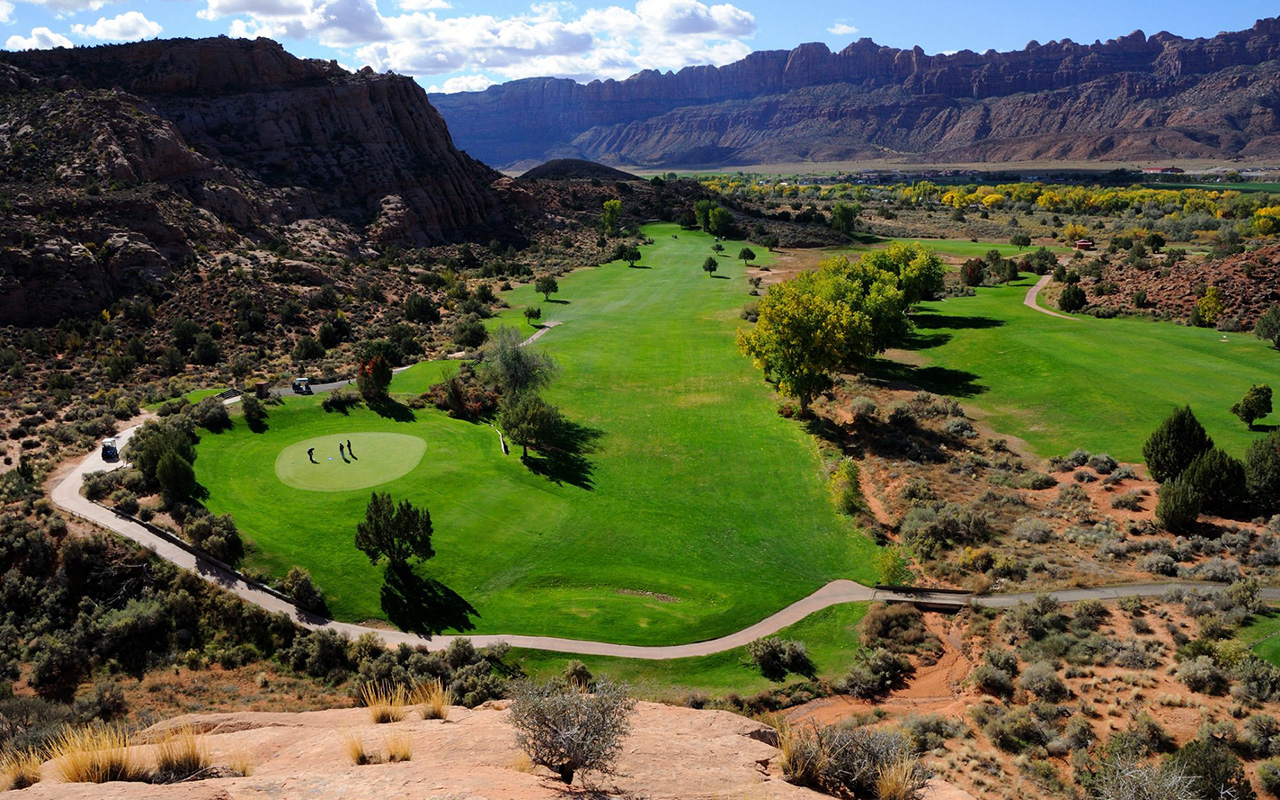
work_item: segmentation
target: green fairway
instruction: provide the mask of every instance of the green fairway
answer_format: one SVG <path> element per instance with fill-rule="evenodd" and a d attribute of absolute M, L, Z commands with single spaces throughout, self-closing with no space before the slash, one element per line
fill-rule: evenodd
<path fill-rule="evenodd" d="M 750 660 L 744 646 L 709 656 L 656 661 L 579 655 L 520 649 L 514 651 L 515 658 L 530 676 L 541 679 L 552 677 L 562 672 L 569 660 L 576 659 L 586 664 L 593 674 L 627 682 L 638 696 L 656 699 L 680 700 L 673 694 L 680 691 L 701 691 L 719 694 L 732 691 L 744 695 L 780 685 L 764 677 Z M 817 678 L 834 680 L 847 674 L 860 648 L 857 636 L 857 627 L 867 610 L 869 603 L 852 603 L 824 609 L 779 632 L 778 637 L 805 642 Z M 792 674 L 787 681 L 799 680 L 800 676 Z"/>
<path fill-rule="evenodd" d="M 1255 654 L 1280 667 L 1280 634 L 1280 610 L 1273 606 L 1263 608 L 1245 625 L 1238 630 L 1235 638 L 1249 645 Z"/>
<path fill-rule="evenodd" d="M 770 388 L 733 344 L 742 305 L 750 299 L 742 262 L 723 256 L 715 278 L 699 269 L 714 240 L 673 226 L 654 225 L 645 230 L 655 240 L 636 269 L 619 262 L 560 277 L 560 292 L 547 301 L 526 284 L 504 295 L 511 307 L 500 320 L 529 332 L 521 312 L 529 302 L 543 307 L 543 320 L 561 322 L 533 345 L 553 355 L 561 370 L 546 395 L 580 428 L 583 452 L 551 460 L 535 456 L 532 469 L 502 452 L 492 427 L 453 420 L 433 408 L 323 413 L 317 397 L 291 397 L 271 411 L 266 433 L 254 434 L 241 423 L 225 434 L 204 434 L 195 468 L 214 512 L 233 514 L 253 547 L 247 563 L 279 576 L 296 564 L 309 568 L 337 617 L 348 620 L 385 619 L 407 629 L 542 634 L 640 644 L 672 644 L 720 636 L 756 621 L 839 577 L 875 582 L 874 544 L 831 506 L 816 442 L 796 423 L 779 417 Z M 384 577 L 352 543 L 370 494 L 368 484 L 320 492 L 289 486 L 275 474 L 279 458 L 293 474 L 305 466 L 306 441 L 321 437 L 351 437 L 361 466 L 373 453 L 356 438 L 376 433 L 403 434 L 426 442 L 425 456 L 407 473 L 378 485 L 378 490 L 429 508 L 437 556 L 416 569 L 415 578 Z M 436 362 L 396 374 L 391 391 L 419 393 L 453 366 Z"/>
<path fill-rule="evenodd" d="M 377 486 L 405 475 L 416 467 L 427 449 L 427 442 L 419 436 L 358 430 L 354 433 L 345 433 L 311 438 L 286 446 L 275 460 L 275 473 L 282 482 L 293 488 L 325 492 L 354 490 Z M 351 448 L 349 455 L 344 455 L 341 449 L 349 443 Z M 355 454 L 356 442 L 363 457 Z"/>
<path fill-rule="evenodd" d="M 1142 442 L 1174 407 L 1189 403 L 1216 443 L 1239 458 L 1260 432 L 1250 430 L 1228 410 L 1252 384 L 1267 383 L 1280 389 L 1280 353 L 1250 334 L 1221 332 L 1133 318 L 1102 320 L 1088 317 L 1056 318 L 1025 307 L 1022 300 L 1035 279 L 1032 275 L 1006 286 L 977 289 L 977 296 L 924 304 L 916 319 L 918 329 L 907 358 L 878 360 L 877 370 L 932 391 L 961 398 L 966 406 L 984 412 L 995 431 L 1023 438 L 1043 456 L 1063 454 L 1077 448 L 1108 453 L 1125 461 L 1140 461 Z M 1258 423 L 1280 423 L 1280 413 Z"/>

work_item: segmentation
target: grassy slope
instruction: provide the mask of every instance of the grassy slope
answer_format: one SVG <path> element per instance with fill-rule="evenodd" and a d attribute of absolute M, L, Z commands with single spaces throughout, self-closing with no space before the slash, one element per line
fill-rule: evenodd
<path fill-rule="evenodd" d="M 1142 441 L 1176 405 L 1189 403 L 1216 442 L 1238 457 L 1260 433 L 1250 431 L 1227 410 L 1255 382 L 1280 386 L 1280 353 L 1247 333 L 1226 334 L 1226 343 L 1221 332 L 1131 318 L 1104 320 L 1082 317 L 1069 321 L 1042 314 L 1022 305 L 1034 275 L 1005 287 L 981 288 L 976 297 L 926 304 L 917 319 L 920 328 L 914 348 L 928 366 L 923 369 L 881 361 L 881 367 L 927 389 L 959 396 L 969 405 L 987 413 L 995 430 L 1023 438 L 1042 455 L 1061 454 L 1080 447 L 1096 452 L 1109 452 L 1121 460 L 1140 461 Z M 1273 414 L 1266 422 L 1280 422 L 1280 414 Z"/>
<path fill-rule="evenodd" d="M 546 678 L 560 673 L 571 659 L 582 660 L 596 676 L 606 676 L 629 683 L 639 696 L 661 699 L 678 699 L 671 696 L 677 690 L 703 691 L 718 694 L 731 691 L 746 695 L 779 685 L 763 677 L 749 660 L 744 647 L 709 656 L 656 661 L 573 655 L 546 651 L 516 650 L 514 655 L 525 671 L 533 677 Z M 837 678 L 847 673 L 859 648 L 857 626 L 866 612 L 868 603 L 854 603 L 822 610 L 779 632 L 779 637 L 805 642 L 819 678 Z M 788 680 L 799 679 L 793 675 Z"/>
<path fill-rule="evenodd" d="M 1237 632 L 1236 638 L 1250 645 L 1258 656 L 1280 667 L 1280 630 L 1280 611 L 1274 607 L 1268 607 L 1259 613 L 1247 624 Z"/>
<path fill-rule="evenodd" d="M 296 562 L 311 570 L 339 618 L 386 618 L 405 626 L 570 636 L 642 644 L 677 643 L 722 635 L 762 618 L 839 576 L 874 582 L 873 544 L 833 511 L 825 492 L 817 446 L 798 426 L 777 416 L 769 388 L 733 345 L 740 307 L 748 298 L 741 262 L 723 257 L 719 280 L 698 269 L 712 240 L 668 226 L 652 226 L 642 270 L 615 264 L 562 277 L 558 302 L 546 303 L 527 285 L 507 294 L 513 323 L 529 301 L 543 306 L 544 319 L 564 322 L 535 344 L 553 354 L 563 369 L 548 395 L 573 421 L 601 432 L 586 475 L 567 475 L 559 482 L 533 474 L 514 456 L 502 457 L 492 428 L 452 420 L 431 409 L 417 411 L 414 422 L 394 422 L 358 408 L 347 417 L 319 412 L 317 398 L 291 398 L 272 412 L 268 434 L 253 435 L 242 426 L 202 442 L 196 469 L 215 512 L 231 512 L 257 547 L 250 563 L 280 575 Z M 306 437 L 363 430 L 414 432 L 429 442 L 423 462 L 406 476 L 379 488 L 427 504 L 435 521 L 437 556 L 417 571 L 430 582 L 409 588 L 404 599 L 382 596 L 383 576 L 350 544 L 369 492 L 303 493 L 280 484 L 271 469 L 279 450 Z M 396 389 L 417 388 L 430 380 L 412 371 L 397 377 Z"/>

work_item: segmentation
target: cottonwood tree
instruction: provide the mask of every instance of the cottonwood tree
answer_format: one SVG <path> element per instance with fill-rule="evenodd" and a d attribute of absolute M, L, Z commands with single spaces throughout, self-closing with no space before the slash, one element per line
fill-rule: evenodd
<path fill-rule="evenodd" d="M 556 367 L 550 356 L 536 349 L 522 346 L 520 334 L 513 328 L 505 326 L 499 328 L 481 352 L 480 375 L 489 383 L 495 386 L 503 396 L 512 396 L 546 387 L 555 373 Z"/>
<path fill-rule="evenodd" d="M 621 217 L 622 207 L 621 201 L 617 199 L 605 200 L 602 207 L 601 224 L 602 228 L 606 234 L 611 235 L 616 234 L 618 230 Z"/>
<path fill-rule="evenodd" d="M 755 252 L 750 247 L 743 247 L 738 253 L 737 258 L 743 261 L 745 265 L 749 265 L 750 261 L 757 257 Z"/>
<path fill-rule="evenodd" d="M 559 289 L 557 280 L 551 276 L 541 276 L 535 282 L 535 291 L 544 295 L 544 299 L 550 301 L 550 294 L 557 293 Z"/>
<path fill-rule="evenodd" d="M 851 233 L 855 230 L 858 216 L 861 210 L 860 206 L 838 201 L 832 207 L 830 224 L 832 229 L 847 234 Z"/>
<path fill-rule="evenodd" d="M 1231 413 L 1241 419 L 1252 430 L 1255 421 L 1264 418 L 1272 412 L 1272 390 L 1270 385 L 1258 385 L 1252 386 L 1246 393 L 1243 398 L 1230 408 Z"/>
<path fill-rule="evenodd" d="M 395 505 L 389 493 L 373 492 L 366 510 L 365 520 L 357 524 L 355 546 L 369 557 L 372 564 L 376 565 L 381 559 L 386 558 L 393 569 L 404 569 L 410 558 L 429 559 L 435 554 L 431 544 L 433 528 L 429 512 L 424 508 L 416 508 L 406 499 Z"/>
<path fill-rule="evenodd" d="M 547 403 L 534 392 L 527 392 L 505 396 L 502 401 L 499 412 L 499 419 L 502 429 L 509 439 L 522 447 L 522 458 L 527 458 L 529 449 L 541 450 L 549 444 L 562 424 L 563 418 L 556 407 Z"/>
<path fill-rule="evenodd" d="M 712 256 L 708 256 L 704 261 L 701 268 L 711 276 L 718 268 L 718 262 L 716 258 Z"/>
<path fill-rule="evenodd" d="M 630 267 L 634 267 L 637 262 L 642 258 L 642 254 L 638 247 L 629 244 L 621 243 L 614 248 L 612 260 L 617 260 L 626 261 Z"/>
<path fill-rule="evenodd" d="M 628 694 L 625 686 L 602 680 L 589 692 L 575 686 L 554 682 L 542 683 L 524 682 L 514 685 L 509 720 L 516 732 L 516 744 L 533 762 L 555 771 L 563 782 L 570 785 L 577 771 L 610 772 L 621 753 L 623 743 L 631 730 L 630 718 L 635 702 Z"/>

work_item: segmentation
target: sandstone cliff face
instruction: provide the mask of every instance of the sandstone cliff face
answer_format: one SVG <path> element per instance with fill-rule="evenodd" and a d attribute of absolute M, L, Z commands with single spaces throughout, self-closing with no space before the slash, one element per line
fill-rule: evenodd
<path fill-rule="evenodd" d="M 157 41 L 86 49 L 0 53 L 0 187 L 13 202 L 6 225 L 0 221 L 0 323 L 49 324 L 64 314 L 91 313 L 198 255 L 196 249 L 232 235 L 270 241 L 278 228 L 321 218 L 357 231 L 372 245 L 422 246 L 491 234 L 504 220 L 498 195 L 489 187 L 499 175 L 456 149 L 441 116 L 412 79 L 364 71 L 352 74 L 329 62 L 294 58 L 274 42 L 221 39 Z M 106 241 L 119 232 L 146 245 L 155 255 L 149 261 L 115 269 L 102 261 Z M 45 242 L 62 238 L 81 248 L 45 247 Z"/>
<path fill-rule="evenodd" d="M 642 72 L 624 81 L 596 81 L 585 85 L 558 79 L 530 79 L 491 87 L 483 92 L 436 96 L 435 101 L 461 144 L 493 165 L 568 156 L 647 166 L 848 158 L 904 153 L 922 158 L 1004 160 L 1060 152 L 1118 158 L 1253 155 L 1247 149 L 1256 139 L 1276 136 L 1275 112 L 1280 100 L 1274 77 L 1280 54 L 1280 20 L 1261 20 L 1251 30 L 1191 41 L 1163 32 L 1149 38 L 1140 31 L 1107 43 L 1033 42 L 1020 52 L 926 55 L 921 49 L 897 50 L 863 39 L 834 54 L 823 44 L 805 44 L 792 51 L 760 51 L 725 67 L 690 67 L 676 73 Z M 1206 115 L 1189 94 L 1214 86 L 1213 112 Z M 516 135 L 497 122 L 514 114 L 527 122 Z M 1018 139 L 1028 136 L 1054 138 L 1028 150 Z M 1104 95 L 1113 90 L 1116 98 L 1095 96 L 1084 104 L 1073 102 L 1079 94 Z M 1133 138 L 1130 130 L 1162 131 L 1161 135 Z M 1124 124 L 1113 143 L 1096 140 Z M 1267 154 L 1279 151 L 1273 138 L 1262 145 Z M 1222 142 L 1202 141 L 1239 131 Z"/>

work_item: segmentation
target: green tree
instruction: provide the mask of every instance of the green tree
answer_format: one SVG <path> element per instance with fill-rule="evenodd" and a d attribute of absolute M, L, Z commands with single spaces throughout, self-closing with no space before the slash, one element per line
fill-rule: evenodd
<path fill-rule="evenodd" d="M 423 295 L 413 294 L 405 298 L 403 305 L 404 318 L 410 321 L 428 324 L 438 322 L 440 318 L 439 308 L 431 298 Z"/>
<path fill-rule="evenodd" d="M 1159 489 L 1155 515 L 1160 524 L 1172 533 L 1177 534 L 1190 533 L 1201 511 L 1201 497 L 1194 485 L 1182 475 L 1165 482 Z"/>
<path fill-rule="evenodd" d="M 1274 304 L 1258 320 L 1253 331 L 1257 337 L 1270 342 L 1280 349 L 1280 304 Z"/>
<path fill-rule="evenodd" d="M 1019 232 L 1012 235 L 1010 239 L 1010 243 L 1021 251 L 1031 245 L 1031 239 L 1028 234 Z"/>
<path fill-rule="evenodd" d="M 1272 412 L 1272 389 L 1268 384 L 1252 386 L 1240 401 L 1234 404 L 1230 409 L 1231 413 L 1241 419 L 1251 430 L 1255 421 L 1266 417 Z"/>
<path fill-rule="evenodd" d="M 717 236 L 725 237 L 729 236 L 733 233 L 735 222 L 734 216 L 729 210 L 717 205 L 715 208 L 711 209 L 708 215 L 708 222 L 707 227 L 709 232 Z"/>
<path fill-rule="evenodd" d="M 562 423 L 562 416 L 557 408 L 547 403 L 533 391 L 502 398 L 499 413 L 500 424 L 508 439 L 522 447 L 522 458 L 527 458 L 529 449 L 542 450 L 550 444 Z"/>
<path fill-rule="evenodd" d="M 696 223 L 698 227 L 700 227 L 705 231 L 710 231 L 710 219 L 711 211 L 718 207 L 718 203 L 710 199 L 704 199 L 696 202 L 693 209 Z"/>
<path fill-rule="evenodd" d="M 124 454 L 125 458 L 142 473 L 147 482 L 155 485 L 157 467 L 162 457 L 168 452 L 173 451 L 189 464 L 193 464 L 196 457 L 194 433 L 178 421 L 170 419 L 164 420 L 151 420 L 143 424 L 129 441 Z"/>
<path fill-rule="evenodd" d="M 1251 443 L 1246 454 L 1245 463 L 1246 485 L 1253 502 L 1260 512 L 1267 514 L 1280 513 L 1280 431 L 1273 431 L 1265 437 Z"/>
<path fill-rule="evenodd" d="M 1181 475 L 1199 454 L 1213 448 L 1213 442 L 1188 406 L 1176 410 L 1155 430 L 1144 444 L 1143 455 L 1153 479 L 1162 483 Z"/>
<path fill-rule="evenodd" d="M 1245 467 L 1241 462 L 1220 449 L 1214 448 L 1198 454 L 1182 475 L 1182 479 L 1190 484 L 1199 495 L 1201 508 L 1208 513 L 1229 516 L 1241 510 L 1245 504 L 1247 495 Z"/>
<path fill-rule="evenodd" d="M 749 265 L 750 261 L 757 257 L 755 252 L 750 247 L 743 247 L 739 252 L 737 256 L 738 259 L 743 261 L 745 265 Z"/>
<path fill-rule="evenodd" d="M 511 396 L 541 389 L 549 383 L 555 372 L 555 366 L 550 356 L 536 348 L 522 346 L 520 334 L 513 328 L 505 326 L 498 329 L 481 351 L 480 373 L 487 382 L 496 387 L 502 396 Z"/>
<path fill-rule="evenodd" d="M 1210 739 L 1198 739 L 1189 742 L 1171 756 L 1169 760 L 1171 767 L 1180 770 L 1189 779 L 1194 795 L 1202 800 L 1219 800 L 1224 797 L 1233 800 L 1256 800 L 1256 795 L 1240 761 L 1223 742 Z"/>
<path fill-rule="evenodd" d="M 393 569 L 403 569 L 410 558 L 429 559 L 434 555 L 431 542 L 433 528 L 429 512 L 424 508 L 416 508 L 407 500 L 394 504 L 389 493 L 373 492 L 366 510 L 365 520 L 357 524 L 355 546 L 369 557 L 372 564 L 376 565 L 381 559 L 386 558 Z"/>
<path fill-rule="evenodd" d="M 1202 326 L 1209 327 L 1214 325 L 1225 308 L 1220 289 L 1215 286 L 1209 286 L 1206 291 L 1205 295 L 1198 300 L 1195 309 L 1198 313 L 1198 317 Z"/>
<path fill-rule="evenodd" d="M 455 320 L 451 327 L 450 336 L 454 343 L 460 347 L 467 348 L 479 347 L 488 339 L 488 331 L 483 322 L 477 314 L 469 313 Z"/>
<path fill-rule="evenodd" d="M 1059 309 L 1068 313 L 1072 313 L 1083 309 L 1087 303 L 1087 299 L 1084 290 L 1079 286 L 1075 284 L 1069 284 L 1063 288 L 1058 300 Z"/>
<path fill-rule="evenodd" d="M 323 345 L 315 338 L 309 335 L 305 335 L 300 338 L 291 355 L 292 359 L 296 362 L 301 362 L 319 359 L 324 357 L 326 351 Z"/>
<path fill-rule="evenodd" d="M 884 547 L 877 555 L 876 561 L 881 583 L 890 586 L 901 586 L 909 584 L 913 577 L 909 561 L 901 547 Z"/>
<path fill-rule="evenodd" d="M 260 433 L 266 429 L 266 422 L 268 418 L 268 413 L 263 402 L 253 395 L 244 395 L 241 402 L 244 418 L 251 431 Z"/>
<path fill-rule="evenodd" d="M 621 217 L 622 207 L 621 199 L 611 199 L 604 201 L 602 209 L 601 222 L 602 228 L 607 235 L 615 235 L 618 230 Z"/>
<path fill-rule="evenodd" d="M 886 272 L 896 277 L 903 301 L 907 307 L 939 295 L 943 289 L 946 267 L 938 255 L 921 244 L 894 242 L 883 250 L 866 252 L 860 259 L 860 266 Z"/>
<path fill-rule="evenodd" d="M 167 450 L 160 458 L 156 466 L 155 473 L 156 482 L 159 486 L 166 502 L 170 504 L 184 502 L 192 497 L 197 486 L 193 465 L 174 450 Z"/>
<path fill-rule="evenodd" d="M 710 276 L 718 270 L 718 262 L 716 258 L 712 256 L 708 256 L 704 261 L 701 268 Z"/>
<path fill-rule="evenodd" d="M 193 361 L 198 364 L 209 366 L 216 365 L 221 359 L 221 350 L 210 333 L 204 332 L 197 335 L 194 346 L 191 352 Z"/>
<path fill-rule="evenodd" d="M 357 372 L 357 387 L 362 397 L 367 401 L 371 402 L 385 399 L 393 376 L 392 369 L 385 356 L 379 354 L 361 362 Z"/>
<path fill-rule="evenodd" d="M 542 318 L 542 314 L 540 307 L 536 306 L 526 306 L 523 312 L 525 318 L 531 325 Z"/>
<path fill-rule="evenodd" d="M 842 201 L 837 201 L 832 207 L 830 223 L 832 229 L 845 234 L 853 233 L 856 229 L 858 215 L 862 209 L 859 205 L 847 203 Z"/>
<path fill-rule="evenodd" d="M 626 261 L 630 267 L 634 267 L 637 262 L 642 258 L 642 254 L 637 246 L 626 244 L 621 244 L 614 250 L 614 260 L 619 260 Z"/>
<path fill-rule="evenodd" d="M 558 293 L 559 289 L 557 280 L 551 276 L 541 276 L 535 282 L 535 291 L 544 295 L 546 301 L 550 301 L 550 295 L 554 293 Z"/>

